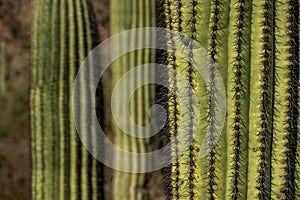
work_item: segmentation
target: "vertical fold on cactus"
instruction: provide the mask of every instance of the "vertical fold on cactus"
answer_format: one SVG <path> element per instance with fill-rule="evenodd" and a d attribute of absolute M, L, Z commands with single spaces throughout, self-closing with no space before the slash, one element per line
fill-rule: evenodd
<path fill-rule="evenodd" d="M 287 113 L 288 117 L 287 123 L 288 125 L 287 129 L 288 133 L 287 137 L 288 143 L 287 141 L 286 147 L 288 148 L 285 154 L 287 156 L 286 160 L 287 166 L 285 170 L 286 185 L 285 183 L 286 190 L 284 192 L 285 196 L 289 199 L 296 199 L 295 173 L 295 169 L 297 164 L 299 165 L 296 160 L 297 140 L 299 129 L 298 125 L 299 115 L 299 94 L 297 88 L 299 88 L 299 1 L 290 0 L 288 4 L 289 6 L 288 29 L 287 34 L 289 38 L 289 47 L 288 51 L 290 55 L 287 58 L 289 62 L 288 67 L 289 71 L 288 76 L 290 80 L 288 83 L 289 85 L 288 91 L 289 95 L 288 100 L 289 101 L 288 106 L 289 109 Z"/>
<path fill-rule="evenodd" d="M 250 86 L 249 88 L 250 76 L 250 49 L 251 23 L 251 1 L 239 0 L 231 1 L 231 6 L 229 28 L 228 53 L 229 54 L 228 65 L 228 106 L 227 110 L 228 114 L 227 131 L 228 142 L 227 145 L 227 174 L 226 195 L 226 199 L 247 199 L 247 180 L 248 144 L 249 98 Z"/>
<path fill-rule="evenodd" d="M 69 147 L 70 159 L 70 174 L 69 178 L 68 183 L 70 187 L 70 199 L 80 199 L 80 192 L 81 194 L 80 187 L 80 173 L 81 173 L 80 169 L 81 163 L 80 164 L 81 153 L 80 148 L 78 144 L 77 137 L 74 125 L 70 124 L 68 127 L 69 139 L 68 137 L 70 143 Z M 66 40 L 68 40 L 68 51 L 67 62 L 68 76 L 66 82 L 69 88 L 73 88 L 73 82 L 75 74 L 76 68 L 79 68 L 76 64 L 77 54 L 78 56 L 76 49 L 78 49 L 78 45 L 76 42 L 76 18 L 74 4 L 76 3 L 71 0 L 67 0 L 67 6 L 68 12 L 67 19 L 69 23 L 68 31 L 66 36 Z M 68 112 L 67 119 L 69 119 L 72 115 L 72 109 L 70 104 L 68 104 L 67 107 Z M 72 94 L 71 90 L 67 90 L 67 97 L 69 101 Z M 81 131 L 81 124 L 79 124 L 78 130 Z"/>
<path fill-rule="evenodd" d="M 32 199 L 92 199 L 96 199 L 99 191 L 95 190 L 92 195 L 92 184 L 96 188 L 95 184 L 100 184 L 97 179 L 97 162 L 88 153 L 82 144 L 77 135 L 73 121 L 72 100 L 73 86 L 76 74 L 82 61 L 95 44 L 92 37 L 93 27 L 95 28 L 87 14 L 93 10 L 88 6 L 88 1 L 63 1 L 53 0 L 49 1 L 39 0 L 35 2 L 35 13 L 33 29 L 31 81 L 30 86 L 30 104 L 32 159 Z M 81 110 L 79 130 L 87 131 L 89 139 L 94 134 L 93 130 L 86 128 L 88 123 L 84 115 L 86 110 Z M 81 88 L 83 94 L 87 94 L 88 85 Z"/>
<path fill-rule="evenodd" d="M 198 199 L 202 197 L 207 197 L 208 193 L 207 186 L 208 177 L 208 173 L 207 157 L 200 158 L 199 154 L 202 146 L 205 141 L 205 137 L 207 134 L 208 129 L 207 110 L 207 100 L 208 94 L 207 85 L 204 81 L 203 77 L 199 74 L 195 73 L 195 82 L 194 80 L 195 87 L 195 91 L 197 98 L 199 102 L 199 108 L 198 108 L 200 116 L 198 118 L 199 129 L 195 135 L 195 171 L 195 199 Z M 203 49 L 208 49 L 208 43 L 210 35 L 208 34 L 210 27 L 209 20 L 210 22 L 211 0 L 197 0 L 197 4 L 196 8 L 197 12 L 196 19 L 196 30 L 195 39 L 200 45 Z M 199 56 L 196 51 L 193 56 L 196 58 Z M 207 62 L 207 58 L 203 58 L 203 62 Z"/>
<path fill-rule="evenodd" d="M 168 108 L 170 116 L 169 115 L 170 137 L 170 141 L 172 141 L 172 151 L 171 156 L 175 158 L 174 164 L 172 162 L 171 173 L 171 181 L 172 191 L 170 191 L 169 198 L 176 199 L 180 199 L 180 194 L 179 190 L 180 184 L 179 178 L 180 174 L 180 169 L 178 145 L 178 122 L 179 110 L 178 105 L 176 101 L 176 97 L 174 93 L 168 93 Z M 166 28 L 172 30 L 181 29 L 181 22 L 176 26 L 174 18 L 176 18 L 179 22 L 181 19 L 181 10 L 180 6 L 176 5 L 176 1 L 167 0 L 165 6 L 166 24 Z M 169 52 L 167 56 L 167 62 L 168 67 L 176 71 L 176 58 L 175 53 Z M 177 82 L 176 73 L 172 73 L 174 74 L 169 74 L 169 86 L 175 91 L 177 91 Z M 175 36 L 171 33 L 168 37 L 169 43 L 167 47 L 174 51 L 175 45 Z"/>
<path fill-rule="evenodd" d="M 251 86 L 250 97 L 249 128 L 249 146 L 248 179 L 248 198 L 268 199 L 270 195 L 271 166 L 270 165 L 271 150 L 272 126 L 273 103 L 274 59 L 274 7 L 273 2 L 269 0 L 259 1 L 253 0 L 252 25 L 252 30 L 253 32 L 251 38 L 252 42 L 251 67 L 251 78 L 250 82 Z"/>
<path fill-rule="evenodd" d="M 178 198 L 179 193 L 178 192 L 179 188 L 177 182 L 178 184 L 179 174 L 179 164 L 177 159 L 176 159 L 174 167 L 172 163 L 169 169 L 167 177 L 166 177 L 168 182 L 166 184 L 167 194 L 167 198 L 169 199 Z M 168 107 L 168 122 L 169 126 L 167 131 L 166 129 L 170 142 L 171 141 L 173 136 L 176 143 L 176 136 L 175 138 L 174 135 L 173 128 L 175 127 L 170 124 L 175 120 L 176 122 L 176 115 L 170 109 L 170 102 L 174 100 L 174 94 L 170 93 L 166 93 L 168 94 L 166 98 L 166 107 Z M 165 23 L 164 23 L 168 29 L 172 31 L 173 29 L 172 19 L 171 15 L 172 11 L 171 7 L 172 1 L 168 0 L 162 2 L 163 8 L 164 6 Z M 169 68 L 175 69 L 174 60 L 176 58 L 174 53 L 170 52 L 169 51 L 166 55 L 168 69 Z M 168 48 L 173 49 L 174 49 L 174 39 L 172 34 L 171 34 L 167 36 L 168 38 Z M 172 157 L 174 153 L 175 154 L 175 158 L 179 158 L 178 157 L 176 149 L 174 151 L 170 151 L 170 155 L 168 156 Z M 171 83 L 168 79 L 168 85 L 173 88 L 177 85 L 173 83 Z M 165 98 L 164 94 L 163 94 L 158 98 Z M 174 144 L 172 143 L 171 149 L 172 148 L 173 149 Z M 174 78 L 170 80 L 176 80 L 176 78 Z M 167 78 L 169 79 L 170 74 Z M 174 175 L 174 170 L 175 172 L 176 175 Z M 175 110 L 177 110 L 176 107 Z M 174 76 L 176 75 L 175 73 Z"/>
<path fill-rule="evenodd" d="M 120 2 L 115 0 L 116 1 L 111 1 L 110 7 L 112 15 L 110 16 L 111 30 L 112 35 L 119 33 L 126 30 L 129 26 L 128 25 L 132 19 L 131 12 L 131 7 L 132 1 L 128 2 L 125 6 L 122 6 Z M 113 189 L 112 198 L 124 198 L 129 199 L 129 191 L 130 177 L 128 173 L 123 172 L 119 171 L 115 171 L 113 175 Z M 112 88 L 117 82 L 120 77 L 127 71 L 129 66 L 128 59 L 128 55 L 125 56 L 123 55 L 112 64 Z M 130 144 L 129 141 L 130 137 L 124 134 L 120 128 L 116 124 L 112 123 L 112 130 L 114 143 L 120 148 L 129 151 Z M 122 51 L 122 49 L 126 47 L 128 41 L 113 41 L 111 50 L 118 52 Z M 114 157 L 116 164 L 120 165 L 124 162 L 129 163 L 130 159 L 118 154 L 115 154 Z M 114 105 L 120 114 L 124 117 L 124 109 L 128 109 L 128 106 L 122 108 L 122 103 Z M 123 91 L 125 91 L 129 87 L 127 83 L 121 86 Z M 124 92 L 119 95 L 121 99 L 125 99 Z"/>
<path fill-rule="evenodd" d="M 283 1 L 276 1 L 276 60 L 277 58 L 276 67 L 275 97 L 274 112 L 274 127 L 272 155 L 272 198 L 296 199 L 296 172 L 297 161 L 296 157 L 298 134 L 299 129 L 298 125 L 299 115 L 299 92 L 294 88 L 299 88 L 299 6 L 299 2 L 291 0 L 287 2 Z"/>
<path fill-rule="evenodd" d="M 43 24 L 42 23 L 41 28 L 44 33 L 41 37 L 41 43 L 43 50 L 41 54 L 42 59 L 40 63 L 41 68 L 39 76 L 40 86 L 40 103 L 41 133 L 41 162 L 42 186 L 43 184 L 41 198 L 43 199 L 48 197 L 53 198 L 53 193 L 49 191 L 53 191 L 52 179 L 53 163 L 52 165 L 53 159 L 52 144 L 53 140 L 51 120 L 51 94 L 51 84 L 49 75 L 51 70 L 49 63 L 50 63 L 50 57 L 48 56 L 51 52 L 51 38 L 49 43 L 48 37 L 51 35 L 50 25 L 51 27 L 51 10 L 53 9 L 53 5 L 47 7 L 47 3 L 45 0 L 42 4 L 41 9 L 43 21 L 41 22 L 47 22 Z"/>
<path fill-rule="evenodd" d="M 51 28 L 52 40 L 51 38 L 50 60 L 49 64 L 50 68 L 50 100 L 51 118 L 52 138 L 52 142 L 50 143 L 52 147 L 51 151 L 53 155 L 52 162 L 52 170 L 54 171 L 54 175 L 52 177 L 52 183 L 58 183 L 60 174 L 59 175 L 59 170 L 54 170 L 56 166 L 55 166 L 59 161 L 59 152 L 58 148 L 59 134 L 59 122 L 55 115 L 58 111 L 58 85 L 53 83 L 58 83 L 58 68 L 56 67 L 60 61 L 57 59 L 59 56 L 59 49 L 54 47 L 59 47 L 60 43 L 59 39 L 59 16 L 58 12 L 59 4 L 57 0 L 53 0 L 53 5 L 50 18 L 51 18 Z M 59 199 L 59 185 L 53 185 L 53 190 L 56 191 L 51 198 L 55 199 Z"/>
<path fill-rule="evenodd" d="M 200 1 L 191 0 L 187 2 L 165 0 L 166 28 L 180 32 L 194 41 L 186 46 L 188 54 L 181 57 L 169 51 L 167 58 L 169 73 L 169 86 L 176 91 L 183 86 L 174 71 L 184 76 L 189 84 L 190 88 L 186 88 L 186 96 L 180 104 L 176 99 L 176 96 L 170 92 L 168 104 L 170 133 L 170 139 L 172 142 L 172 155 L 174 159 L 172 166 L 171 180 L 172 184 L 172 192 L 168 194 L 170 199 L 197 199 L 206 196 L 209 198 L 214 198 L 223 196 L 225 192 L 225 177 L 222 169 L 226 162 L 226 156 L 224 153 L 216 154 L 214 146 L 216 142 L 214 136 L 214 128 L 215 118 L 207 121 L 207 114 L 208 110 L 207 105 L 202 103 L 207 101 L 207 96 L 209 92 L 210 103 L 215 103 L 215 99 L 212 97 L 217 91 L 213 87 L 215 83 L 215 79 L 210 79 L 209 91 L 207 91 L 204 81 L 200 74 L 196 73 L 192 63 L 197 55 L 198 50 L 193 49 L 197 46 L 208 48 L 210 52 L 213 52 L 213 57 L 220 52 L 227 52 L 226 39 L 227 41 L 228 17 L 229 3 L 225 1 L 219 1 L 213 2 L 204 0 Z M 211 138 L 209 147 L 214 150 L 210 153 L 210 165 L 206 164 L 207 158 L 200 158 L 199 154 L 207 129 Z M 183 37 L 171 34 L 167 35 L 169 49 L 174 51 L 176 47 L 186 45 Z M 226 81 L 227 64 L 227 54 L 215 56 L 221 61 L 214 59 L 213 61 L 221 65 L 217 67 Z M 226 145 L 226 136 L 221 136 L 222 141 L 217 144 L 221 150 Z M 211 77 L 215 77 L 217 72 L 215 67 L 210 67 Z M 182 109 L 189 111 L 187 119 L 182 119 Z M 178 149 L 182 149 L 188 142 L 189 145 L 187 151 L 180 153 Z M 200 105 L 196 107 L 193 97 L 195 94 Z M 179 130 L 187 132 L 187 138 L 179 134 Z M 199 123 L 200 128 L 194 133 L 194 126 Z M 200 111 L 200 116 L 195 116 L 195 110 Z M 213 111 L 217 112 L 214 105 L 210 105 Z M 212 31 L 215 34 L 207 34 Z M 217 174 L 210 174 L 215 172 L 215 169 Z M 215 115 L 209 111 L 210 114 Z M 207 124 L 211 122 L 210 126 Z"/>
<path fill-rule="evenodd" d="M 208 139 L 209 144 L 208 145 L 211 150 L 209 153 L 207 162 L 208 168 L 208 178 L 207 182 L 208 198 L 211 199 L 216 199 L 216 189 L 217 185 L 216 181 L 217 177 L 216 167 L 215 167 L 217 160 L 216 149 L 214 145 L 214 141 L 213 134 L 215 126 L 214 123 L 216 122 L 215 115 L 215 106 L 216 108 L 214 96 L 216 92 L 215 84 L 215 80 L 216 72 L 214 67 L 210 65 L 209 76 L 209 87 L 208 91 L 209 99 L 208 118 L 209 124 L 208 128 L 209 140 Z M 220 15 L 220 0 L 212 0 L 211 3 L 211 12 L 209 26 L 209 32 L 211 36 L 209 38 L 208 50 L 210 57 L 211 55 L 212 62 L 216 62 L 217 48 L 217 33 L 218 29 L 220 29 L 219 25 Z M 214 63 L 209 63 L 212 65 Z"/>
<path fill-rule="evenodd" d="M 36 124 L 38 119 L 36 116 L 39 112 L 38 107 L 37 109 L 38 103 L 38 95 L 39 97 L 38 91 L 36 87 L 37 83 L 37 74 L 38 72 L 36 67 L 38 63 L 39 51 L 32 50 L 32 67 L 30 75 L 30 89 L 30 119 L 31 141 L 31 160 L 32 164 L 31 179 L 31 199 L 39 199 L 38 192 L 39 188 L 38 183 L 40 183 L 39 177 L 40 179 L 39 173 L 40 169 L 38 160 L 39 156 L 38 145 L 38 135 L 36 134 L 38 131 Z M 35 10 L 33 20 L 33 27 L 32 29 L 33 35 L 32 44 L 32 49 L 38 49 L 39 47 L 38 33 L 37 28 L 39 27 L 40 11 L 40 2 L 35 2 Z"/>
<path fill-rule="evenodd" d="M 188 185 L 189 200 L 190 199 L 194 199 L 195 195 L 195 190 L 194 192 L 195 184 L 195 148 L 195 140 L 193 131 L 194 131 L 193 127 L 195 122 L 195 113 L 194 109 L 198 109 L 194 106 L 193 94 L 195 89 L 194 72 L 195 74 L 192 64 L 194 54 L 193 50 L 196 37 L 197 33 L 196 25 L 198 12 L 197 8 L 198 4 L 197 1 L 193 0 L 187 3 L 191 8 L 191 12 L 187 17 L 188 26 L 186 28 L 189 32 L 188 36 L 193 40 L 189 47 L 190 48 L 188 53 L 187 62 L 187 66 L 188 80 L 190 87 L 187 92 L 188 96 L 189 114 L 189 118 L 188 133 L 189 137 L 188 139 L 190 143 L 188 151 L 188 157 L 189 157 L 187 161 L 189 165 L 188 180 L 187 179 Z"/>
<path fill-rule="evenodd" d="M 211 150 L 207 157 L 208 176 L 207 185 L 208 198 L 211 199 L 219 198 L 225 195 L 226 182 L 225 179 L 224 166 L 226 166 L 227 156 L 223 151 L 227 144 L 226 129 L 223 130 L 217 143 L 215 136 L 215 132 L 219 122 L 217 121 L 216 116 L 217 113 L 216 94 L 220 92 L 216 86 L 216 74 L 218 70 L 223 79 L 224 83 L 227 83 L 227 74 L 228 52 L 227 44 L 228 40 L 229 8 L 230 4 L 230 0 L 213 0 L 211 3 L 210 19 L 209 24 L 208 48 L 209 62 L 209 68 L 208 99 L 208 132 L 209 136 L 208 141 L 208 146 Z"/>
<path fill-rule="evenodd" d="M 66 82 L 68 75 L 69 71 L 67 67 L 58 67 L 58 83 L 57 81 L 58 88 L 58 110 L 59 130 L 60 134 L 59 135 L 59 166 L 60 178 L 59 183 L 61 186 L 59 190 L 59 198 L 70 199 L 70 188 L 69 179 L 70 175 L 69 140 L 70 136 L 69 135 L 68 111 L 68 100 L 67 96 L 68 92 L 68 86 Z M 68 10 L 68 6 L 66 1 L 60 1 L 60 5 L 59 25 L 60 31 L 59 33 L 60 43 L 59 50 L 60 48 L 59 61 L 59 66 L 66 66 L 68 62 L 68 53 L 69 49 L 67 37 L 68 32 L 69 28 L 69 23 L 67 23 Z"/>
<path fill-rule="evenodd" d="M 128 120 L 126 115 L 128 108 L 132 119 L 132 122 L 126 124 L 127 128 L 131 133 L 126 133 L 118 127 L 117 122 L 112 122 L 113 139 L 115 144 L 120 148 L 135 153 L 145 153 L 149 148 L 149 138 L 138 138 L 151 134 L 146 131 L 142 133 L 138 132 L 136 128 L 130 123 L 135 123 L 139 126 L 144 126 L 148 124 L 148 110 L 154 102 L 155 91 L 152 86 L 145 86 L 138 88 L 130 99 L 129 105 L 123 100 L 129 98 L 128 90 L 134 89 L 135 86 L 145 80 L 150 79 L 150 76 L 154 76 L 154 70 L 150 68 L 148 72 L 143 72 L 139 70 L 135 71 L 135 76 L 129 80 L 126 79 L 125 84 L 121 85 L 122 91 L 119 95 L 121 102 L 117 105 L 111 105 L 119 111 L 121 120 Z M 129 1 L 123 6 L 121 0 L 113 0 L 111 3 L 111 31 L 112 35 L 117 34 L 123 31 L 137 28 L 150 27 L 155 26 L 155 0 L 148 1 L 144 0 L 133 0 Z M 142 199 L 146 198 L 145 188 L 146 182 L 146 174 L 138 173 L 131 173 L 115 171 L 113 179 L 113 198 L 118 199 L 126 198 L 127 199 Z M 115 60 L 112 66 L 112 89 L 123 75 L 137 66 L 150 63 L 155 61 L 153 55 L 153 50 L 143 49 L 128 53 Z M 113 43 L 111 51 L 118 52 L 125 49 L 127 46 L 134 47 L 146 43 L 153 42 L 152 38 L 156 36 L 138 33 L 134 31 L 127 39 Z M 132 156 L 128 158 L 121 155 L 115 154 L 115 163 L 121 166 L 124 162 L 130 165 L 132 170 L 145 169 L 147 163 L 143 160 L 138 160 Z"/>

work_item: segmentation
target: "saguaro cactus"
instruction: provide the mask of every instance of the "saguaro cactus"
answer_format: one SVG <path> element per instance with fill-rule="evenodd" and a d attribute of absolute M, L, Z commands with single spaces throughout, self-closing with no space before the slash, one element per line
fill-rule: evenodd
<path fill-rule="evenodd" d="M 111 33 L 112 35 L 120 33 L 123 31 L 137 28 L 150 27 L 155 26 L 155 0 L 131 0 L 125 2 L 121 0 L 111 0 Z M 129 108 L 131 116 L 135 123 L 141 126 L 145 126 L 149 122 L 148 115 L 148 110 L 154 102 L 155 96 L 155 89 L 153 85 L 147 86 L 137 89 L 131 100 L 130 105 L 123 105 L 128 103 L 123 101 L 130 95 L 126 91 L 142 80 L 149 80 L 150 76 L 154 76 L 154 71 L 149 70 L 149 73 L 139 73 L 133 78 L 129 80 L 121 87 L 123 91 L 120 95 L 119 103 L 111 106 L 117 106 L 118 113 L 124 121 L 124 114 Z M 128 173 L 118 171 L 114 171 L 113 186 L 113 193 L 112 195 L 114 199 L 144 199 L 146 195 L 145 188 L 146 174 Z M 112 66 L 112 87 L 114 87 L 118 80 L 127 72 L 135 67 L 143 64 L 152 63 L 155 61 L 155 53 L 153 50 L 143 49 L 124 55 L 114 62 Z M 112 124 L 113 138 L 115 145 L 128 151 L 144 153 L 148 151 L 150 146 L 150 140 L 146 138 L 136 138 L 125 133 L 113 122 Z M 118 52 L 118 49 L 124 49 L 129 42 L 130 45 L 148 43 L 153 41 L 153 35 L 132 34 L 128 40 L 119 41 L 117 44 L 113 44 L 112 51 Z M 115 157 L 117 164 L 122 165 L 125 163 L 131 163 L 133 171 L 138 167 L 142 167 L 146 165 L 146 163 L 128 158 L 115 155 Z M 128 125 L 128 129 L 130 133 L 138 137 L 141 134 L 148 134 L 146 133 L 138 133 L 132 125 Z"/>
<path fill-rule="evenodd" d="M 208 156 L 204 158 L 199 157 L 199 152 L 207 131 L 211 136 L 216 129 L 215 93 L 213 92 L 218 88 L 215 88 L 216 69 L 213 65 L 209 67 L 209 80 L 207 89 L 204 83 L 204 79 L 197 73 L 191 63 L 196 55 L 192 48 L 186 58 L 177 58 L 173 53 L 169 54 L 168 59 L 169 67 L 176 70 L 184 75 L 191 85 L 187 97 L 187 102 L 178 104 L 174 95 L 170 94 L 169 106 L 171 138 L 174 142 L 173 147 L 174 155 L 176 159 L 172 165 L 171 186 L 173 191 L 169 194 L 172 199 L 197 199 L 202 197 L 213 198 L 224 195 L 225 191 L 225 175 L 222 171 L 223 166 L 226 165 L 226 155 L 221 153 L 226 146 L 226 136 L 222 135 L 217 145 L 213 148 L 214 142 L 213 136 L 208 138 L 208 147 L 213 149 Z M 223 76 L 223 80 L 227 80 L 226 76 L 227 70 L 227 47 L 226 43 L 227 35 L 228 13 L 229 1 L 196 1 L 192 0 L 187 2 L 177 1 L 166 1 L 165 6 L 167 28 L 181 32 L 192 39 L 206 49 L 212 60 L 217 63 L 218 69 Z M 178 145 L 181 145 L 183 137 L 179 135 L 178 126 L 180 119 L 180 111 L 184 105 L 189 111 L 190 118 L 184 129 L 189 132 L 191 143 L 187 152 L 182 155 L 178 155 Z M 182 87 L 175 76 L 170 73 L 169 78 L 170 88 Z M 200 106 L 196 108 L 191 96 L 195 94 L 198 98 Z M 200 129 L 194 134 L 193 125 L 198 122 Z M 169 38 L 171 47 L 173 42 L 184 42 L 179 39 Z M 197 109 L 201 116 L 194 116 Z"/>
<path fill-rule="evenodd" d="M 173 0 L 164 0 L 166 28 L 178 31 L 193 39 L 206 49 L 210 59 L 214 62 L 222 77 L 226 87 L 227 99 L 227 120 L 221 136 L 216 144 L 205 158 L 200 158 L 198 150 L 204 140 L 205 132 L 213 133 L 217 124 L 214 97 L 218 90 L 215 86 L 216 71 L 209 65 L 209 84 L 205 85 L 202 78 L 195 73 L 190 61 L 197 56 L 192 51 L 185 59 L 170 52 L 167 57 L 169 69 L 175 69 L 188 79 L 192 88 L 187 92 L 186 102 L 180 106 L 173 94 L 169 94 L 169 114 L 170 138 L 173 142 L 172 149 L 172 155 L 176 158 L 171 167 L 170 183 L 168 195 L 170 199 L 295 199 L 299 198 L 299 165 L 297 160 L 299 156 L 299 39 L 299 1 L 273 1 L 267 0 L 261 1 L 229 0 L 193 0 L 189 1 Z M 182 138 L 179 134 L 180 114 L 182 107 L 186 107 L 190 112 L 191 117 L 185 130 L 190 134 L 192 143 L 187 151 L 179 156 L 178 149 L 182 142 Z M 192 136 L 190 128 L 196 122 L 192 119 L 196 108 L 201 112 L 198 118 L 199 130 Z M 171 71 L 169 77 L 169 83 L 172 88 L 183 87 Z M 168 48 L 173 49 L 176 42 L 185 42 L 168 35 Z M 198 95 L 199 107 L 194 107 L 189 98 L 194 94 Z M 215 138 L 210 138 L 208 142 L 210 146 Z"/>
<path fill-rule="evenodd" d="M 35 4 L 32 45 L 32 57 L 30 101 L 32 168 L 32 199 L 97 199 L 102 198 L 103 192 L 101 188 L 101 166 L 87 151 L 78 138 L 73 120 L 72 106 L 71 102 L 74 80 L 78 69 L 86 56 L 96 43 L 98 35 L 96 29 L 90 1 L 86 0 L 81 1 L 77 0 L 61 0 L 63 1 L 53 0 L 48 1 L 42 0 L 37 0 Z M 79 129 L 85 129 L 84 110 L 82 112 Z M 84 88 L 81 92 L 82 98 L 86 98 Z M 95 134 L 91 128 L 91 138 Z"/>

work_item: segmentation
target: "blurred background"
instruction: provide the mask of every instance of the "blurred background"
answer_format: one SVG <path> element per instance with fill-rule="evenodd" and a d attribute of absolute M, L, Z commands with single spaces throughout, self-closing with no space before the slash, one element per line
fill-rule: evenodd
<path fill-rule="evenodd" d="M 34 4 L 34 0 L 0 0 L 0 43 L 1 47 L 0 56 L 0 74 L 1 78 L 0 83 L 0 142 L 0 200 L 25 200 L 30 199 L 30 144 L 29 121 L 28 92 L 30 72 L 30 66 L 31 26 Z M 94 10 L 97 16 L 98 27 L 100 34 L 100 42 L 109 37 L 109 0 L 93 0 Z"/>

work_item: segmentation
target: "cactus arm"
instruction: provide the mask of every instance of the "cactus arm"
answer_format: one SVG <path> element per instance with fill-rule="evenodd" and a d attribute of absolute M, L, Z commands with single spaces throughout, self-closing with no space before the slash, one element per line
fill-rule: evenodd
<path fill-rule="evenodd" d="M 228 161 L 227 159 L 226 192 L 225 199 L 247 199 L 247 183 L 248 141 L 249 101 L 250 61 L 250 49 L 251 21 L 251 1 L 240 0 L 231 1 L 229 32 L 230 33 L 228 43 L 228 78 L 227 101 L 228 105 L 227 110 L 228 114 L 227 121 L 227 153 Z"/>
<path fill-rule="evenodd" d="M 297 165 L 296 155 L 298 124 L 299 110 L 298 103 L 299 99 L 298 92 L 294 93 L 294 88 L 299 88 L 299 35 L 298 31 L 299 2 L 291 0 L 289 1 L 276 1 L 276 57 L 277 61 L 276 66 L 275 104 L 274 115 L 274 127 L 272 155 L 272 198 L 296 199 L 295 169 Z"/>
<path fill-rule="evenodd" d="M 251 199 L 255 198 L 262 199 L 268 199 L 270 196 L 270 146 L 272 134 L 272 124 L 270 123 L 272 120 L 273 90 L 274 57 L 273 53 L 274 49 L 273 45 L 274 41 L 273 34 L 274 34 L 273 15 L 273 2 L 268 0 L 262 1 L 253 0 L 252 25 L 252 29 L 253 33 L 251 37 L 252 43 L 251 65 L 250 98 L 249 127 L 249 144 L 248 179 L 248 191 L 247 198 Z"/>

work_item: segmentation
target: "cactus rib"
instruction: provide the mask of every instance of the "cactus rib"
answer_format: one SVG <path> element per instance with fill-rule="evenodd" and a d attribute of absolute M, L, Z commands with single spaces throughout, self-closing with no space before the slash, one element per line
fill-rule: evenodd
<path fill-rule="evenodd" d="M 85 149 L 78 138 L 72 118 L 73 114 L 71 101 L 74 79 L 81 62 L 94 45 L 91 32 L 94 31 L 90 22 L 90 18 L 83 17 L 82 13 L 91 13 L 87 1 L 65 1 L 51 0 L 49 1 L 39 0 L 35 2 L 35 14 L 33 30 L 33 48 L 32 53 L 33 64 L 31 70 L 30 99 L 30 104 L 32 159 L 33 170 L 32 177 L 32 199 L 91 199 L 91 196 L 97 196 L 100 191 L 95 191 L 91 195 L 92 179 L 99 184 L 97 170 L 95 159 L 90 156 Z M 84 130 L 85 126 L 84 115 L 81 115 L 79 128 Z M 81 28 L 81 34 L 76 31 L 77 27 Z M 91 176 L 92 173 L 97 175 Z"/>
<path fill-rule="evenodd" d="M 231 8 L 230 34 L 228 43 L 229 45 L 229 57 L 228 80 L 228 120 L 227 127 L 228 143 L 227 150 L 228 160 L 227 185 L 226 198 L 231 199 L 236 199 L 247 198 L 247 191 L 246 187 L 247 177 L 247 171 L 248 129 L 248 125 L 247 123 L 249 119 L 248 115 L 249 109 L 249 80 L 250 76 L 249 71 L 250 49 L 250 25 L 251 1 L 239 0 L 231 2 Z"/>

